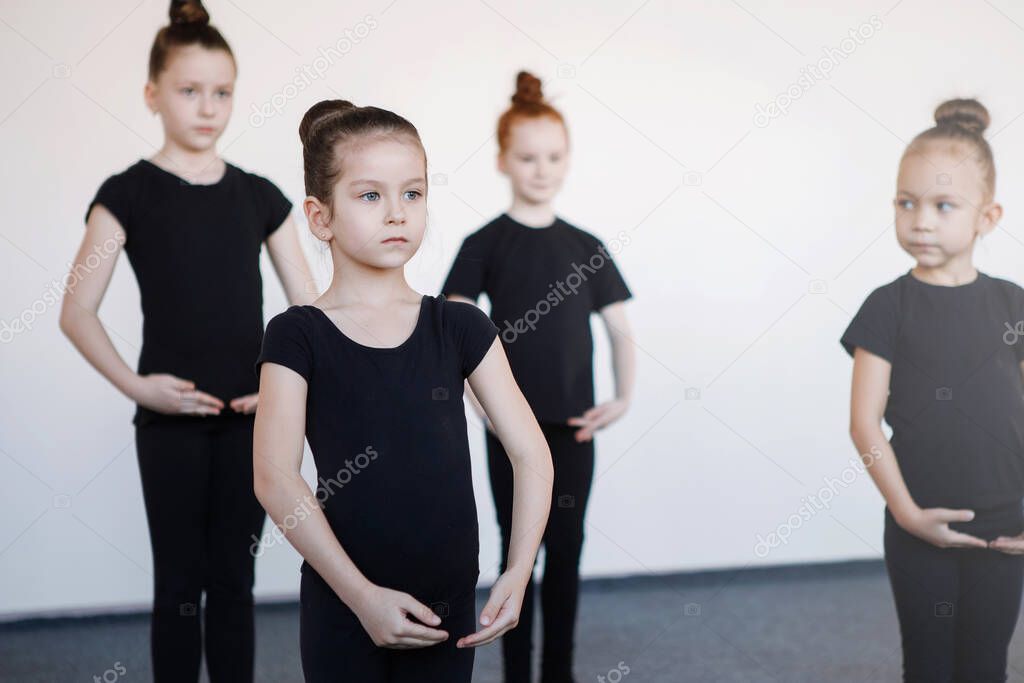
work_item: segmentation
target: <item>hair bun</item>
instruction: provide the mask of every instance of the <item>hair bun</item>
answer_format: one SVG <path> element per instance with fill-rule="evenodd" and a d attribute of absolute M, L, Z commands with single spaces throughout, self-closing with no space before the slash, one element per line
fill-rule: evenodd
<path fill-rule="evenodd" d="M 516 91 L 511 100 L 514 106 L 539 104 L 543 102 L 542 85 L 541 81 L 537 77 L 530 73 L 525 71 L 520 71 L 517 76 Z"/>
<path fill-rule="evenodd" d="M 951 126 L 960 128 L 977 135 L 981 136 L 990 124 L 990 117 L 988 111 L 981 103 L 974 99 L 953 99 L 942 103 L 936 110 L 934 116 L 937 126 Z"/>
<path fill-rule="evenodd" d="M 299 136 L 305 148 L 311 138 L 324 123 L 356 108 L 352 102 L 345 100 L 323 100 L 315 104 L 305 113 L 299 127 Z"/>
<path fill-rule="evenodd" d="M 209 23 L 209 14 L 203 6 L 200 0 L 172 0 L 169 12 L 171 24 L 178 25 L 182 24 L 197 25 L 205 25 Z"/>

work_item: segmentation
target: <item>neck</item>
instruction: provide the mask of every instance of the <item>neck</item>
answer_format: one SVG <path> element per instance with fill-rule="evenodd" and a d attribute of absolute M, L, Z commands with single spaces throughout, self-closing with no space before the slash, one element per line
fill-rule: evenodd
<path fill-rule="evenodd" d="M 332 240 L 331 250 L 333 261 L 336 265 L 330 285 L 318 300 L 322 302 L 328 307 L 342 307 L 354 304 L 376 308 L 385 308 L 401 300 L 421 297 L 407 282 L 403 266 L 391 268 L 376 268 L 353 260 L 338 252 Z"/>
<path fill-rule="evenodd" d="M 527 200 L 520 196 L 516 196 L 507 212 L 509 216 L 518 222 L 531 227 L 545 227 L 551 225 L 555 219 L 555 215 L 551 202 L 535 203 Z"/>
<path fill-rule="evenodd" d="M 223 162 L 219 157 L 215 145 L 203 150 L 189 149 L 181 146 L 170 140 L 166 140 L 164 146 L 149 161 L 171 172 L 190 180 L 200 180 L 211 177 L 217 177 L 221 174 Z"/>
<path fill-rule="evenodd" d="M 971 282 L 978 277 L 978 270 L 972 265 L 969 254 L 964 258 L 955 258 L 939 266 L 924 266 L 917 264 L 912 270 L 914 276 L 927 283 L 946 286 L 957 286 Z"/>

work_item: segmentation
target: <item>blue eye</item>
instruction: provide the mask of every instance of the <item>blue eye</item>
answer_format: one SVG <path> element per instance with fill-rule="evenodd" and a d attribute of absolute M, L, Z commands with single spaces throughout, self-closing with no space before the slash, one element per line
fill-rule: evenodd
<path fill-rule="evenodd" d="M 945 213 L 950 211 L 955 208 L 953 204 L 949 202 L 943 201 L 937 202 L 938 211 Z"/>
<path fill-rule="evenodd" d="M 411 190 L 404 193 L 407 195 L 413 195 L 410 200 L 414 200 L 423 194 L 416 190 Z"/>
<path fill-rule="evenodd" d="M 182 88 L 180 92 L 186 95 L 190 95 L 194 93 L 195 91 L 193 88 L 189 87 L 186 87 Z"/>
<path fill-rule="evenodd" d="M 373 195 L 373 200 L 366 200 L 369 201 L 373 201 L 379 198 L 379 193 L 375 191 L 370 191 L 360 195 L 360 199 L 367 199 L 371 195 Z"/>
<path fill-rule="evenodd" d="M 226 98 L 231 97 L 231 91 L 225 90 L 221 90 L 217 93 L 221 98 Z"/>
<path fill-rule="evenodd" d="M 898 199 L 895 203 L 898 208 L 905 210 L 909 210 L 913 208 L 913 201 L 906 199 Z"/>

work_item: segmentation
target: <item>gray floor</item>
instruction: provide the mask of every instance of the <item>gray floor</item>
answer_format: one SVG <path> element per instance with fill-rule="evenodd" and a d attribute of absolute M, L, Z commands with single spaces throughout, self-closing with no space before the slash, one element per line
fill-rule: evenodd
<path fill-rule="evenodd" d="M 879 561 L 590 581 L 582 589 L 577 642 L 577 678 L 579 682 L 666 682 L 695 681 L 748 682 L 897 681 L 900 669 L 898 629 L 883 565 Z M 146 615 L 69 620 L 38 620 L 0 626 L 0 681 L 59 683 L 65 681 L 149 681 Z M 258 607 L 257 681 L 269 683 L 301 681 L 297 647 L 297 606 L 290 604 Z M 499 651 L 494 644 L 477 651 L 474 682 L 499 683 Z M 1011 649 L 1009 680 L 1024 683 L 1024 636 L 1019 628 Z"/>

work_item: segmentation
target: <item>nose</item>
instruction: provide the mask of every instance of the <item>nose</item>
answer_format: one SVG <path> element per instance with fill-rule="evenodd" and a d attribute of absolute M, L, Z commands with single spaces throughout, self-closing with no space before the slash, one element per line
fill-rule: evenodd
<path fill-rule="evenodd" d="M 203 96 L 201 99 L 200 110 L 200 114 L 203 116 L 209 117 L 214 115 L 214 108 L 212 99 L 208 96 Z"/>
<path fill-rule="evenodd" d="M 396 203 L 392 203 L 386 219 L 387 224 L 399 225 L 404 224 L 406 219 L 404 209 L 400 202 Z"/>

